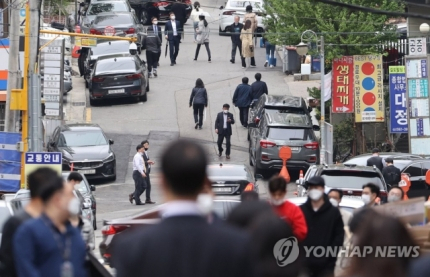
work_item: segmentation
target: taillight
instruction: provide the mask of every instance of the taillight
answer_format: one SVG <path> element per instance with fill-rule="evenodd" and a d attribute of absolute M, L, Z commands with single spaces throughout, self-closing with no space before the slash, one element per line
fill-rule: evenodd
<path fill-rule="evenodd" d="M 114 235 L 119 233 L 125 230 L 131 226 L 125 225 L 106 225 L 108 226 L 104 226 L 101 231 L 102 233 L 102 235 Z"/>
<path fill-rule="evenodd" d="M 254 121 L 256 125 L 257 124 L 261 121 L 260 120 L 257 116 Z"/>
<path fill-rule="evenodd" d="M 316 150 L 320 147 L 319 146 L 318 142 L 310 142 L 312 143 L 308 143 L 303 146 L 308 149 Z"/>
<path fill-rule="evenodd" d="M 269 156 L 267 155 L 262 155 L 261 158 L 261 160 L 268 161 L 270 160 Z"/>
<path fill-rule="evenodd" d="M 254 184 L 252 183 L 248 183 L 244 190 L 245 191 L 253 191 L 254 189 Z"/>
<path fill-rule="evenodd" d="M 139 74 L 134 74 L 125 76 L 127 79 L 131 80 L 140 79 L 141 77 L 141 75 Z"/>
<path fill-rule="evenodd" d="M 169 2 L 166 2 L 162 1 L 164 2 L 159 2 L 153 3 L 153 6 L 156 7 L 161 7 L 168 6 L 169 4 Z"/>
<path fill-rule="evenodd" d="M 276 143 L 268 141 L 262 140 L 260 142 L 260 146 L 263 148 L 268 148 L 276 146 Z"/>
<path fill-rule="evenodd" d="M 129 34 L 134 34 L 136 30 L 133 28 L 129 28 L 129 29 L 124 31 L 124 33 Z"/>
<path fill-rule="evenodd" d="M 90 34 L 101 35 L 102 33 L 102 32 L 96 29 L 92 29 L 94 28 L 90 29 Z"/>
<path fill-rule="evenodd" d="M 104 78 L 100 77 L 93 77 L 92 80 L 92 82 L 96 82 L 95 83 L 99 82 L 103 82 L 104 80 Z"/>
<path fill-rule="evenodd" d="M 226 11 L 222 13 L 224 14 L 222 15 L 232 15 L 237 11 Z"/>
<path fill-rule="evenodd" d="M 311 156 L 310 158 L 309 156 L 308 162 L 309 162 L 313 163 L 317 161 L 317 157 L 315 156 Z"/>

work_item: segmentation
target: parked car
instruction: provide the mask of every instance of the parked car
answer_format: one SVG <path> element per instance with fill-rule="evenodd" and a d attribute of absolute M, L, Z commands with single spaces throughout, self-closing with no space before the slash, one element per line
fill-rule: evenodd
<path fill-rule="evenodd" d="M 55 129 L 51 138 L 48 143 L 48 152 L 62 152 L 63 161 L 62 166 L 63 171 L 76 171 L 85 175 L 86 179 L 105 179 L 116 180 L 116 158 L 112 148 L 114 140 L 108 140 L 104 132 L 97 124 L 79 123 L 59 126 Z"/>
<path fill-rule="evenodd" d="M 310 167 L 302 180 L 297 180 L 296 182 L 298 186 L 298 197 L 307 196 L 306 181 L 315 176 L 321 176 L 325 181 L 325 191 L 327 194 L 330 189 L 334 188 L 342 190 L 345 198 L 357 198 L 361 199 L 362 191 L 362 186 L 368 183 L 372 183 L 379 186 L 381 192 L 380 197 L 382 202 L 386 202 L 388 189 L 381 172 L 375 167 L 348 165 L 315 165 Z"/>
<path fill-rule="evenodd" d="M 88 219 L 92 222 L 94 230 L 97 230 L 96 219 L 96 210 L 97 206 L 96 204 L 96 200 L 92 192 L 96 190 L 96 188 L 94 185 L 90 185 L 84 174 L 80 173 L 83 178 L 83 180 L 80 184 L 75 186 L 75 189 L 78 190 L 83 197 L 84 198 L 84 202 L 88 204 L 89 205 L 87 205 L 91 212 L 91 216 Z M 69 171 L 63 171 L 62 174 L 64 180 L 68 180 L 67 179 L 70 173 Z"/>
<path fill-rule="evenodd" d="M 230 25 L 234 23 L 234 16 L 240 16 L 240 22 L 242 22 L 246 12 L 246 8 L 248 5 L 252 5 L 253 9 L 257 16 L 258 25 L 257 26 L 256 32 L 260 34 L 264 32 L 264 27 L 263 20 L 265 16 L 263 9 L 263 1 L 261 0 L 242 1 L 234 0 L 228 0 L 225 5 L 220 7 L 219 30 L 219 35 L 225 35 L 223 34 L 231 32 Z"/>
<path fill-rule="evenodd" d="M 64 38 L 65 46 L 65 55 L 71 55 L 72 47 L 71 38 L 69 34 L 69 32 L 66 27 L 62 30 L 59 30 L 50 26 L 50 24 L 43 23 L 42 25 L 41 23 L 40 29 L 43 30 L 55 31 L 56 32 L 60 31 L 64 32 L 64 35 L 60 35 L 50 34 L 45 33 L 41 34 L 41 37 L 49 39 L 62 38 Z"/>
<path fill-rule="evenodd" d="M 346 196 L 347 197 L 343 197 L 339 205 L 340 208 L 352 213 L 353 213 L 355 209 L 361 208 L 364 204 L 364 203 L 361 199 L 348 197 Z M 307 201 L 308 197 L 295 197 L 291 198 L 286 199 L 295 205 L 299 206 L 303 204 Z"/>
<path fill-rule="evenodd" d="M 113 239 L 118 235 L 126 235 L 127 231 L 137 227 L 148 226 L 158 223 L 160 220 L 160 215 L 159 213 L 163 206 L 163 204 L 133 216 L 112 220 L 104 221 L 102 230 L 101 230 L 103 238 L 99 246 L 100 253 L 106 264 L 109 264 L 111 255 L 110 252 L 110 247 Z M 233 208 L 241 202 L 238 196 L 220 197 L 217 196 L 214 200 L 213 210 L 221 219 L 225 220 Z"/>
<path fill-rule="evenodd" d="M 266 170 L 273 169 L 281 169 L 283 163 L 279 156 L 279 149 L 283 146 L 289 146 L 292 151 L 292 156 L 287 162 L 287 166 L 289 170 L 306 170 L 311 166 L 319 163 L 319 143 L 314 134 L 314 130 L 319 130 L 319 126 L 313 126 L 310 118 L 306 115 L 282 113 L 275 110 L 274 111 L 266 112 L 261 119 L 257 129 L 255 123 L 249 123 L 250 130 L 249 153 L 249 159 L 250 165 L 254 166 L 254 172 L 257 174 Z"/>
<path fill-rule="evenodd" d="M 90 27 L 93 20 L 95 20 L 96 16 L 101 13 L 122 12 L 128 12 L 135 13 L 134 9 L 132 9 L 128 1 L 120 0 L 111 0 L 107 1 L 103 1 L 91 2 L 87 10 L 84 12 L 81 27 L 83 33 L 89 33 Z"/>
<path fill-rule="evenodd" d="M 137 39 L 136 43 L 140 51 L 141 47 L 141 43 L 146 30 L 143 26 L 138 20 L 134 13 L 128 12 L 113 12 L 109 13 L 99 13 L 95 18 L 90 25 L 90 29 L 89 33 L 97 35 L 110 35 L 109 31 L 113 31 L 113 33 L 122 33 L 125 35 L 136 35 Z M 113 30 L 108 30 L 110 29 L 106 27 L 113 27 Z"/>
<path fill-rule="evenodd" d="M 6 199 L 6 195 L 4 193 L 0 198 L 0 243 L 3 230 L 3 226 L 4 224 L 11 215 L 13 215 L 13 211 L 10 205 Z M 13 198 L 13 194 L 11 194 L 12 196 Z"/>
<path fill-rule="evenodd" d="M 250 108 L 249 115 L 248 123 L 255 123 L 256 127 L 258 127 L 260 120 L 264 116 L 265 111 L 270 110 L 278 111 L 280 113 L 288 113 L 295 114 L 308 115 L 311 122 L 310 112 L 312 111 L 312 108 L 307 106 L 305 100 L 301 97 L 286 95 L 269 95 L 263 94 L 257 101 L 253 101 Z M 250 131 L 248 128 L 248 141 L 250 137 Z"/>
<path fill-rule="evenodd" d="M 145 63 L 137 56 L 133 56 L 129 55 L 118 55 L 106 57 L 97 60 L 93 70 L 91 74 L 91 78 L 89 82 L 89 91 L 90 105 L 95 105 L 98 100 L 109 98 L 115 98 L 134 97 L 141 101 L 146 102 L 147 100 L 147 93 L 149 90 L 149 81 L 147 68 Z"/>
<path fill-rule="evenodd" d="M 254 176 L 245 165 L 241 164 L 219 163 L 214 163 L 207 166 L 208 177 L 212 184 L 212 190 L 215 194 L 226 195 L 237 195 L 241 193 L 246 190 L 253 190 L 258 192 L 258 185 L 255 180 L 262 179 L 262 176 Z"/>
<path fill-rule="evenodd" d="M 129 54 L 130 41 L 116 40 L 118 41 L 111 41 L 99 40 L 96 47 L 92 47 L 89 51 L 85 61 L 84 62 L 84 78 L 87 89 L 89 81 L 94 65 L 99 58 L 102 57 L 115 54 Z"/>
<path fill-rule="evenodd" d="M 142 24 L 149 25 L 151 24 L 151 17 L 157 17 L 161 21 L 165 21 L 169 20 L 169 14 L 171 11 L 171 7 L 176 1 L 155 0 L 149 1 L 130 0 L 130 4 L 133 9 L 135 9 L 136 13 Z M 180 2 L 186 5 L 186 18 L 188 19 L 191 13 L 192 9 L 192 5 L 191 0 L 179 0 L 176 2 Z"/>
<path fill-rule="evenodd" d="M 421 156 L 408 153 L 394 152 L 380 152 L 379 155 L 385 162 L 386 157 L 387 158 L 391 158 L 394 160 L 394 164 L 395 164 L 399 161 L 405 160 L 409 160 L 424 159 Z M 366 166 L 367 164 L 367 160 L 374 154 L 368 153 L 364 154 L 353 157 L 345 162 L 343 163 L 346 164 L 351 164 L 361 166 Z"/>

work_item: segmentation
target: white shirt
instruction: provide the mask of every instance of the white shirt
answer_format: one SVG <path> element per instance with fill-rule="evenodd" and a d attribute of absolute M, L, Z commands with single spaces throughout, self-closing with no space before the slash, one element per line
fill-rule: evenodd
<path fill-rule="evenodd" d="M 158 26 L 157 25 L 153 25 L 153 29 L 154 33 L 158 35 Z"/>
<path fill-rule="evenodd" d="M 201 211 L 199 209 L 196 202 L 194 201 L 187 201 L 183 200 L 181 201 L 177 200 L 179 201 L 173 201 L 165 203 L 161 208 L 160 212 L 162 218 L 187 215 L 194 215 L 203 216 Z"/>
<path fill-rule="evenodd" d="M 173 35 L 176 36 L 177 36 L 176 22 L 177 21 L 173 20 L 170 22 L 172 23 Z"/>
<path fill-rule="evenodd" d="M 141 153 L 137 152 L 134 156 L 133 161 L 133 171 L 137 170 L 138 171 L 142 174 L 145 170 L 145 165 Z"/>
<path fill-rule="evenodd" d="M 224 123 L 223 128 L 226 129 L 227 129 L 227 118 L 228 114 L 224 113 L 223 112 Z"/>

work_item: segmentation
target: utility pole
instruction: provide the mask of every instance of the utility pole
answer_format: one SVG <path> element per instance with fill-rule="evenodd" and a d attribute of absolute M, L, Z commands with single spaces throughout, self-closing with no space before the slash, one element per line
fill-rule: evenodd
<path fill-rule="evenodd" d="M 12 89 L 17 89 L 19 80 L 19 49 L 20 27 L 19 17 L 20 10 L 17 4 L 10 3 L 9 9 L 11 14 L 9 30 L 9 49 L 8 72 L 7 88 L 6 105 L 5 131 L 10 132 L 16 132 L 16 122 L 19 121 L 19 112 L 15 110 L 11 110 L 11 99 Z"/>
<path fill-rule="evenodd" d="M 320 107 L 321 115 L 320 131 L 321 141 L 321 142 L 320 164 L 324 164 L 327 162 L 326 155 L 326 140 L 327 138 L 325 130 L 325 90 L 324 92 L 325 87 L 324 83 L 325 79 L 325 75 L 324 46 L 324 36 L 321 36 L 320 43 L 320 61 L 321 83 L 321 90 L 320 96 L 321 100 L 321 109 Z"/>

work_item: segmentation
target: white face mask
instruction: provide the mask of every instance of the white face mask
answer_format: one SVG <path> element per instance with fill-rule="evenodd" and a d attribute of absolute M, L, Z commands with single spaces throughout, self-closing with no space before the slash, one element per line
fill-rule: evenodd
<path fill-rule="evenodd" d="M 154 21 L 153 24 L 156 25 L 158 24 L 158 21 Z"/>
<path fill-rule="evenodd" d="M 170 16 L 171 20 L 175 20 L 175 16 L 171 16 L 171 18 Z"/>
<path fill-rule="evenodd" d="M 309 196 L 311 200 L 318 201 L 323 195 L 323 191 L 316 189 L 311 189 L 308 193 Z"/>
<path fill-rule="evenodd" d="M 401 200 L 401 197 L 400 197 L 396 195 L 388 195 L 388 199 L 387 197 L 388 202 L 396 202 Z"/>
<path fill-rule="evenodd" d="M 72 215 L 78 215 L 80 212 L 80 208 L 81 204 L 78 198 L 75 197 L 74 196 L 68 204 L 68 210 L 71 216 Z"/>
<path fill-rule="evenodd" d="M 338 207 L 339 205 L 339 204 L 337 200 L 333 198 L 330 198 L 329 200 L 331 204 L 335 207 Z"/>
<path fill-rule="evenodd" d="M 362 196 L 362 200 L 364 203 L 365 204 L 371 203 L 370 202 L 370 195 L 364 194 Z"/>
<path fill-rule="evenodd" d="M 204 215 L 208 215 L 212 212 L 213 206 L 213 197 L 211 194 L 203 193 L 201 194 L 199 194 L 197 198 L 197 205 L 199 209 Z"/>
<path fill-rule="evenodd" d="M 228 110 L 223 110 L 223 111 L 226 115 L 228 112 Z"/>
<path fill-rule="evenodd" d="M 283 204 L 284 202 L 284 200 L 282 199 L 278 199 L 270 198 L 270 203 L 274 206 L 279 206 Z"/>

